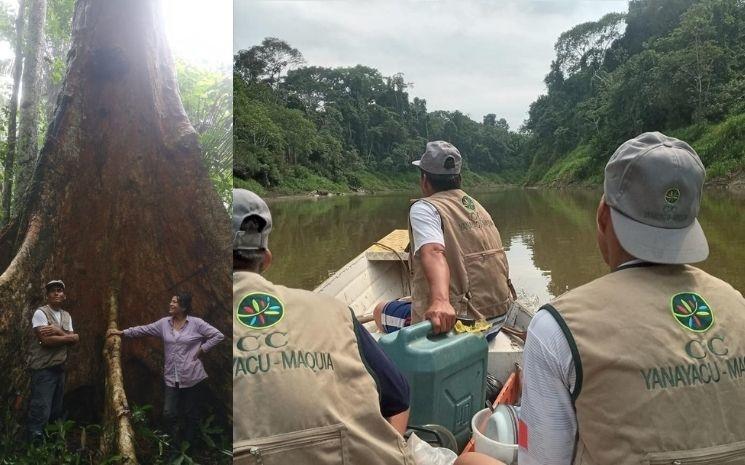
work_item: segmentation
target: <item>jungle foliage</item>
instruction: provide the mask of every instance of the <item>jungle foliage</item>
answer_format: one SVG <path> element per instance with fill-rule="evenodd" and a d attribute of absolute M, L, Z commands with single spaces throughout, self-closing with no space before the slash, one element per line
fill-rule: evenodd
<path fill-rule="evenodd" d="M 465 162 L 467 169 L 513 176 L 525 166 L 520 154 L 523 136 L 509 130 L 506 121 L 491 114 L 486 116 L 483 123 L 476 122 L 461 112 L 428 111 L 426 101 L 409 95 L 411 84 L 406 82 L 403 75 L 384 76 L 376 69 L 365 66 L 332 69 L 305 65 L 301 53 L 279 39 L 267 37 L 262 44 L 236 53 L 234 64 L 234 141 L 236 153 L 234 171 L 239 185 L 251 179 L 265 188 L 299 190 L 316 184 L 322 187 L 347 186 L 352 188 L 375 187 L 385 178 L 401 179 L 401 172 L 416 176 L 409 162 L 421 154 L 428 140 L 446 139 L 469 155 Z"/>
<path fill-rule="evenodd" d="M 428 111 L 425 99 L 410 96 L 411 85 L 401 73 L 386 77 L 372 67 L 326 68 L 306 64 L 301 52 L 280 39 L 272 38 L 234 55 L 235 184 L 259 190 L 291 191 L 386 187 L 406 178 L 410 161 L 419 157 L 428 140 L 444 139 L 454 143 L 464 155 L 466 169 L 495 181 L 532 184 L 599 183 L 606 160 L 620 143 L 645 131 L 658 131 L 685 138 L 698 150 L 712 177 L 727 176 L 742 169 L 745 157 L 741 149 L 745 126 L 745 0 L 631 0 L 626 13 L 610 13 L 595 21 L 580 24 L 561 34 L 555 45 L 556 55 L 545 78 L 546 92 L 530 105 L 529 116 L 522 127 L 512 129 L 494 113 L 475 121 L 462 112 Z"/>
<path fill-rule="evenodd" d="M 742 138 L 745 127 L 742 123 L 745 109 L 745 4 L 742 0 L 632 0 L 627 15 L 609 14 L 597 21 L 579 25 L 561 35 L 556 45 L 557 55 L 545 80 L 548 92 L 532 103 L 525 129 L 532 135 L 527 146 L 533 160 L 526 181 L 530 183 L 599 182 L 603 166 L 618 145 L 624 141 L 646 131 L 658 131 L 685 139 L 697 149 L 709 171 L 709 178 L 726 175 L 741 167 L 745 154 L 738 148 L 736 133 Z"/>

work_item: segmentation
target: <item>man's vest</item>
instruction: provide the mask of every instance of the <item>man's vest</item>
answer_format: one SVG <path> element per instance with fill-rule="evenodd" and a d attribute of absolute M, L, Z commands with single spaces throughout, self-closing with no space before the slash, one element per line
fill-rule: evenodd
<path fill-rule="evenodd" d="M 28 365 L 30 369 L 37 370 L 51 367 L 63 364 L 67 358 L 67 344 L 54 347 L 43 346 L 36 335 L 35 331 L 32 327 L 32 333 L 29 339 Z M 62 329 L 66 331 L 71 331 L 71 318 L 68 312 L 64 310 L 60 310 L 60 316 L 61 324 L 57 322 L 52 309 L 47 305 L 39 308 L 44 314 L 48 321 L 48 324 Z"/>
<path fill-rule="evenodd" d="M 576 383 L 572 396 L 576 410 L 578 430 L 574 464 L 745 464 L 745 298 L 728 284 L 692 266 L 642 264 L 621 269 L 562 295 L 545 308 L 554 315 L 569 341 L 576 370 Z"/>
<path fill-rule="evenodd" d="M 355 335 L 351 311 L 335 299 L 310 292 L 274 285 L 255 273 L 234 273 L 233 302 L 233 415 L 234 463 L 238 465 L 414 465 L 406 442 L 380 413 L 379 398 L 374 379 L 365 367 Z"/>
<path fill-rule="evenodd" d="M 465 315 L 478 319 L 482 316 L 488 318 L 506 314 L 512 300 L 510 288 L 508 263 L 502 244 L 500 235 L 489 213 L 474 199 L 459 189 L 437 192 L 421 200 L 435 207 L 441 218 L 444 237 L 445 255 L 450 275 L 449 299 L 458 316 Z M 410 268 L 412 276 L 412 323 L 422 321 L 430 302 L 429 285 L 424 272 L 419 254 L 413 254 L 413 233 L 409 224 L 409 233 L 412 250 L 410 254 Z"/>

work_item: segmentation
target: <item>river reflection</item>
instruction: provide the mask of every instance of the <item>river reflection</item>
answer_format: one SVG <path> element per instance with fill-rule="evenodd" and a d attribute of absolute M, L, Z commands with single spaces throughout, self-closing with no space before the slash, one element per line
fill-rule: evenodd
<path fill-rule="evenodd" d="M 607 269 L 597 249 L 595 238 L 595 211 L 601 194 L 600 190 L 553 190 L 512 189 L 494 192 L 472 193 L 491 214 L 500 231 L 510 264 L 512 280 L 518 290 L 542 302 L 606 273 Z M 377 196 L 350 196 L 333 198 L 278 200 L 269 203 L 275 221 L 269 244 L 276 258 L 267 275 L 268 279 L 288 286 L 312 289 L 345 263 L 392 230 L 405 228 L 409 202 L 417 193 Z M 713 191 L 706 194 L 699 217 L 710 244 L 710 258 L 698 266 L 728 282 L 742 291 L 745 287 L 745 198 Z"/>

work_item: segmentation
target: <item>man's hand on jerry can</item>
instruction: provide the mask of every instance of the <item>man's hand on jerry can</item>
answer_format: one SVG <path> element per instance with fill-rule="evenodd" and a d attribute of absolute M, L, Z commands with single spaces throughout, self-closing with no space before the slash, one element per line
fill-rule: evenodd
<path fill-rule="evenodd" d="M 452 329 L 456 322 L 456 313 L 449 301 L 433 301 L 425 313 L 424 318 L 431 321 L 434 333 L 437 334 L 448 332 Z"/>

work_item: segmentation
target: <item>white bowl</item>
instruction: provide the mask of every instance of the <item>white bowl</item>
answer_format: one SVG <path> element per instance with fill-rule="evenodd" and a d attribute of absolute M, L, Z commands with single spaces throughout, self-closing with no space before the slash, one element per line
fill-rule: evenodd
<path fill-rule="evenodd" d="M 490 409 L 486 408 L 478 412 L 472 419 L 471 423 L 475 445 L 475 451 L 500 460 L 507 465 L 511 465 L 517 462 L 518 447 L 516 443 L 517 435 L 517 418 L 514 407 L 505 405 L 498 405 L 493 415 Z M 488 424 L 483 430 L 479 429 L 486 419 Z"/>

